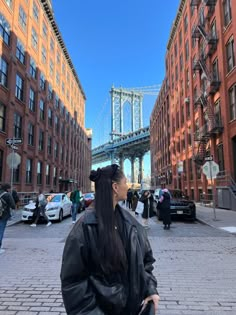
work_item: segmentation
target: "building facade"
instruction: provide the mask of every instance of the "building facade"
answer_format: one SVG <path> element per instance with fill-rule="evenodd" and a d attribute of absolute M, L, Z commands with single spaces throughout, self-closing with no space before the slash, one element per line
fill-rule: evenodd
<path fill-rule="evenodd" d="M 218 180 L 224 180 L 224 186 L 229 186 L 236 178 L 236 69 L 235 50 L 236 24 L 236 2 L 231 0 L 181 0 L 179 7 L 171 32 L 167 47 L 166 58 L 166 75 L 161 92 L 153 109 L 150 126 L 151 143 L 162 143 L 162 146 L 156 144 L 151 146 L 152 176 L 154 184 L 181 189 L 193 199 L 199 200 L 204 196 L 211 196 L 217 186 L 221 185 Z M 218 163 L 220 171 L 218 178 L 215 182 L 206 179 L 201 170 L 207 156 L 213 156 L 214 161 Z M 169 122 L 163 124 L 163 113 L 167 113 L 165 117 Z M 162 147 L 164 141 L 168 146 L 168 150 Z M 166 128 L 166 133 L 163 137 L 163 128 Z"/>
<path fill-rule="evenodd" d="M 36 192 L 41 188 L 44 192 L 72 190 L 76 184 L 84 191 L 90 191 L 90 183 L 88 178 L 91 167 L 91 133 L 87 133 L 84 123 L 85 119 L 85 94 L 68 53 L 53 15 L 51 1 L 45 0 L 35 0 L 31 1 L 25 0 L 0 0 L 0 182 L 11 182 L 16 190 L 22 192 Z M 14 149 L 20 157 L 20 164 L 11 171 L 11 162 L 15 161 L 11 154 Z M 7 139 L 22 139 L 22 144 L 11 147 L 5 143 Z"/>

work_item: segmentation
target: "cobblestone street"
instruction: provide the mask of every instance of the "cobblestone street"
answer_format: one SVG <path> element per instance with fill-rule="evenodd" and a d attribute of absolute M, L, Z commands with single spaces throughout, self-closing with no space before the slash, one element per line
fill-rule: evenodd
<path fill-rule="evenodd" d="M 148 232 L 156 260 L 155 271 L 158 281 L 158 286 L 161 299 L 158 314 L 163 315 L 198 315 L 202 314 L 213 315 L 218 315 L 236 314 L 236 286 L 236 237 L 230 234 L 199 223 L 174 222 L 170 231 L 164 231 L 161 223 L 155 219 L 150 221 L 150 228 Z M 40 225 L 34 228 L 22 223 L 7 228 L 4 241 L 5 253 L 0 256 L 1 273 L 0 280 L 0 315 L 61 315 L 66 314 L 63 305 L 60 290 L 60 280 L 59 275 L 64 241 L 71 227 L 71 219 L 69 218 L 61 223 L 57 223 L 48 228 L 44 225 Z"/>

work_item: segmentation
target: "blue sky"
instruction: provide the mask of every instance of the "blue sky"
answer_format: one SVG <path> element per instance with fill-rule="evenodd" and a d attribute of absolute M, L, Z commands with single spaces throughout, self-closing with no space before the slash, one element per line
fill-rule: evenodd
<path fill-rule="evenodd" d="M 112 85 L 116 87 L 140 87 L 161 84 L 165 74 L 165 56 L 167 43 L 170 33 L 171 27 L 176 15 L 180 0 L 172 0 L 168 3 L 160 0 L 120 0 L 115 3 L 107 0 L 93 1 L 70 0 L 65 1 L 53 0 L 55 18 L 86 95 L 87 99 L 86 103 L 85 124 L 86 128 L 93 128 L 93 147 L 103 143 L 107 140 L 110 129 L 110 98 L 109 91 Z M 156 98 L 146 95 L 143 104 L 144 125 L 148 125 L 151 112 Z"/>

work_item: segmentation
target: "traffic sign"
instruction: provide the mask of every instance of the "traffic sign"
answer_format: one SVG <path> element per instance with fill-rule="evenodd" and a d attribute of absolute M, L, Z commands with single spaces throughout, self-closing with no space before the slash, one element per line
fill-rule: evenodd
<path fill-rule="evenodd" d="M 21 156 L 17 153 L 14 152 L 10 153 L 7 157 L 7 163 L 10 169 L 16 169 L 21 162 Z"/>
<path fill-rule="evenodd" d="M 216 177 L 219 172 L 219 166 L 216 162 L 212 161 L 207 161 L 203 166 L 203 173 L 206 175 L 207 179 L 211 179 L 211 180 L 216 178 Z"/>
<path fill-rule="evenodd" d="M 18 147 L 14 145 L 11 145 L 11 148 L 14 150 L 18 150 Z"/>
<path fill-rule="evenodd" d="M 8 138 L 7 140 L 6 138 L 6 143 L 7 145 L 11 145 L 22 144 L 22 138 Z"/>
<path fill-rule="evenodd" d="M 205 161 L 213 161 L 213 155 L 205 157 Z"/>

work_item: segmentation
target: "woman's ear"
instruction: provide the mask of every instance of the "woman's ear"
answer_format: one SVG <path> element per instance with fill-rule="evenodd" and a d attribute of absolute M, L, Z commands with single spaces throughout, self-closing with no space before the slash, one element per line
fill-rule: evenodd
<path fill-rule="evenodd" d="M 112 185 L 113 191 L 116 195 L 118 191 L 118 186 L 116 182 L 113 182 Z"/>

